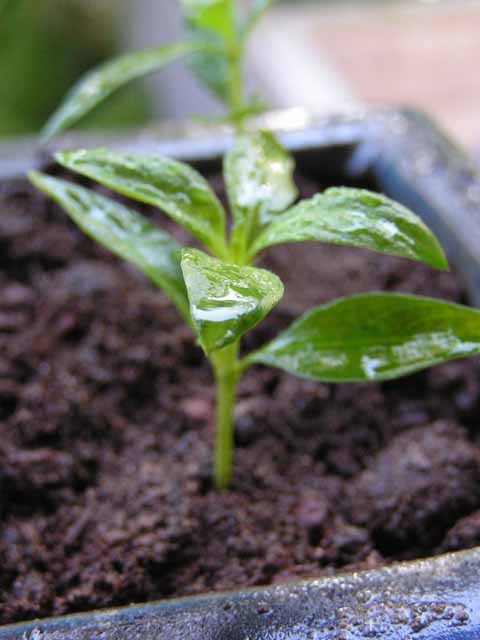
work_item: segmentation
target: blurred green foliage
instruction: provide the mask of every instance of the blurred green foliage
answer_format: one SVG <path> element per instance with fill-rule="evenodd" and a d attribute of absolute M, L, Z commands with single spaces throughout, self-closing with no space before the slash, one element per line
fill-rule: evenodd
<path fill-rule="evenodd" d="M 115 2 L 87 2 L 80 0 L 0 0 L 0 136 L 3 137 L 38 131 L 77 78 L 84 72 L 103 60 L 118 52 L 121 17 Z M 96 127 L 115 128 L 143 123 L 151 114 L 151 106 L 146 92 L 141 85 L 135 84 L 118 93 L 82 122 L 82 127 Z"/>

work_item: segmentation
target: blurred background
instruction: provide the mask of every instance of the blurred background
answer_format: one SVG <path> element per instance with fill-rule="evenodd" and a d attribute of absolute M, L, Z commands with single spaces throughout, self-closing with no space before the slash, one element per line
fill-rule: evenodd
<path fill-rule="evenodd" d="M 418 106 L 433 115 L 449 133 L 473 151 L 479 148 L 480 138 L 480 0 L 329 0 L 291 1 L 283 0 L 261 21 L 248 53 L 250 84 L 263 94 L 272 107 L 304 106 L 317 113 L 339 112 L 377 104 L 409 104 Z M 181 32 L 176 0 L 0 0 L 0 136 L 6 138 L 37 131 L 78 76 L 94 65 L 122 51 L 176 40 Z M 182 118 L 190 114 L 214 115 L 220 113 L 218 105 L 198 87 L 182 65 L 177 64 L 162 73 L 120 91 L 80 126 L 118 128 L 138 125 L 158 118 Z"/>

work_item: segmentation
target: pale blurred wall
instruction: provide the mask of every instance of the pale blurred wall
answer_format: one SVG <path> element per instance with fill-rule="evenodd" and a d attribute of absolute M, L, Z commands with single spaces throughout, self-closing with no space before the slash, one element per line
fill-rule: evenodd
<path fill-rule="evenodd" d="M 405 104 L 417 107 L 428 113 L 457 140 L 470 148 L 480 147 L 480 0 L 378 0 L 325 2 L 318 0 L 307 3 L 290 3 L 279 6 L 259 26 L 253 38 L 251 52 L 266 87 L 276 103 L 282 106 L 302 105 L 317 113 L 391 104 Z"/>

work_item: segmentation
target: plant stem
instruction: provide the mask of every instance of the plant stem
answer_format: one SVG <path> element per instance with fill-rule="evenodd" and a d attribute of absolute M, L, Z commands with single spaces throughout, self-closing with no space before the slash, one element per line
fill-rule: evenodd
<path fill-rule="evenodd" d="M 216 423 L 214 465 L 214 483 L 216 488 L 221 490 L 227 488 L 231 479 L 232 469 L 234 430 L 233 412 L 239 373 L 237 369 L 238 355 L 238 341 L 215 354 L 213 361 L 216 381 Z"/>
<path fill-rule="evenodd" d="M 229 55 L 230 77 L 230 81 L 228 105 L 230 110 L 230 117 L 238 132 L 243 130 L 243 112 L 246 106 L 244 102 L 243 61 L 243 47 L 237 43 L 230 51 Z"/>
<path fill-rule="evenodd" d="M 238 360 L 239 340 L 212 355 L 212 360 L 216 383 L 216 416 L 214 462 L 214 483 L 216 488 L 220 490 L 226 489 L 231 482 L 234 441 L 234 422 L 233 415 L 237 386 L 241 373 L 238 367 Z M 238 134 L 243 131 L 245 115 L 243 65 L 244 48 L 242 43 L 237 43 L 229 50 L 230 82 L 228 100 L 229 116 Z M 230 259 L 240 265 L 244 259 L 245 249 L 242 242 L 239 255 L 235 255 L 230 242 Z"/>

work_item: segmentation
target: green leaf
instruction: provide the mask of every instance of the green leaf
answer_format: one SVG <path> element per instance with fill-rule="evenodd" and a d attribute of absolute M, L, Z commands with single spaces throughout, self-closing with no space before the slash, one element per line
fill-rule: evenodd
<path fill-rule="evenodd" d="M 61 165 L 75 172 L 93 179 L 119 193 L 145 203 L 158 207 L 179 224 L 185 227 L 215 253 L 223 256 L 225 252 L 225 212 L 207 182 L 200 174 L 184 163 L 160 156 L 135 153 L 119 153 L 102 150 L 84 150 L 58 153 L 55 157 Z"/>
<path fill-rule="evenodd" d="M 217 97 L 225 103 L 228 102 L 230 87 L 231 70 L 229 64 L 226 54 L 218 53 L 210 53 L 197 53 L 191 57 L 188 63 L 188 67 L 201 83 Z"/>
<path fill-rule="evenodd" d="M 445 361 L 480 353 L 480 311 L 438 300 L 407 295 L 378 293 L 351 296 L 314 309 L 306 314 L 270 343 L 247 358 L 247 364 L 255 362 L 277 367 L 304 378 L 333 382 L 366 381 L 381 381 L 403 376 Z"/>
<path fill-rule="evenodd" d="M 77 82 L 69 92 L 61 105 L 49 119 L 42 132 L 42 139 L 47 140 L 75 123 L 116 90 L 127 83 L 152 72 L 160 70 L 178 58 L 197 50 L 199 43 L 180 43 L 146 49 L 122 55 L 102 64 L 85 75 Z"/>
<path fill-rule="evenodd" d="M 247 331 L 263 319 L 283 296 L 283 285 L 276 275 L 266 270 L 229 264 L 209 256 L 198 250 L 187 248 L 182 251 L 181 265 L 190 303 L 190 314 L 201 345 L 207 353 L 224 347 L 236 341 Z"/>
<path fill-rule="evenodd" d="M 197 78 L 222 101 L 227 102 L 229 97 L 232 71 L 230 65 L 228 54 L 228 45 L 236 41 L 236 26 L 235 9 L 233 0 L 181 0 L 181 5 L 184 18 L 187 36 L 203 48 L 214 45 L 217 51 L 200 51 L 190 58 L 188 65 Z"/>
<path fill-rule="evenodd" d="M 236 27 L 235 4 L 234 0 L 180 0 L 182 11 L 187 25 L 195 29 L 208 32 L 221 37 L 226 41 L 231 41 L 235 39 L 236 35 Z"/>
<path fill-rule="evenodd" d="M 28 177 L 34 185 L 61 205 L 72 219 L 85 233 L 115 254 L 134 264 L 165 292 L 190 324 L 189 305 L 186 290 L 180 266 L 181 246 L 169 235 L 151 224 L 143 217 L 125 206 L 77 185 L 37 172 L 31 172 Z"/>
<path fill-rule="evenodd" d="M 448 264 L 442 249 L 435 237 L 421 220 L 406 208 L 383 195 L 364 190 L 348 188 L 333 188 L 300 203 L 274 220 L 257 239 L 252 250 L 252 255 L 268 246 L 281 243 L 314 240 L 336 244 L 350 245 L 424 262 L 438 269 L 448 269 Z"/>
<path fill-rule="evenodd" d="M 230 151 L 226 155 L 224 163 L 224 174 L 229 200 L 232 208 L 234 221 L 233 236 L 233 245 L 238 244 L 243 237 L 248 245 L 251 236 L 255 235 L 260 227 L 266 224 L 287 208 L 297 198 L 297 190 L 293 180 L 294 160 L 270 132 L 260 131 L 255 133 L 245 134 L 239 137 Z"/>

